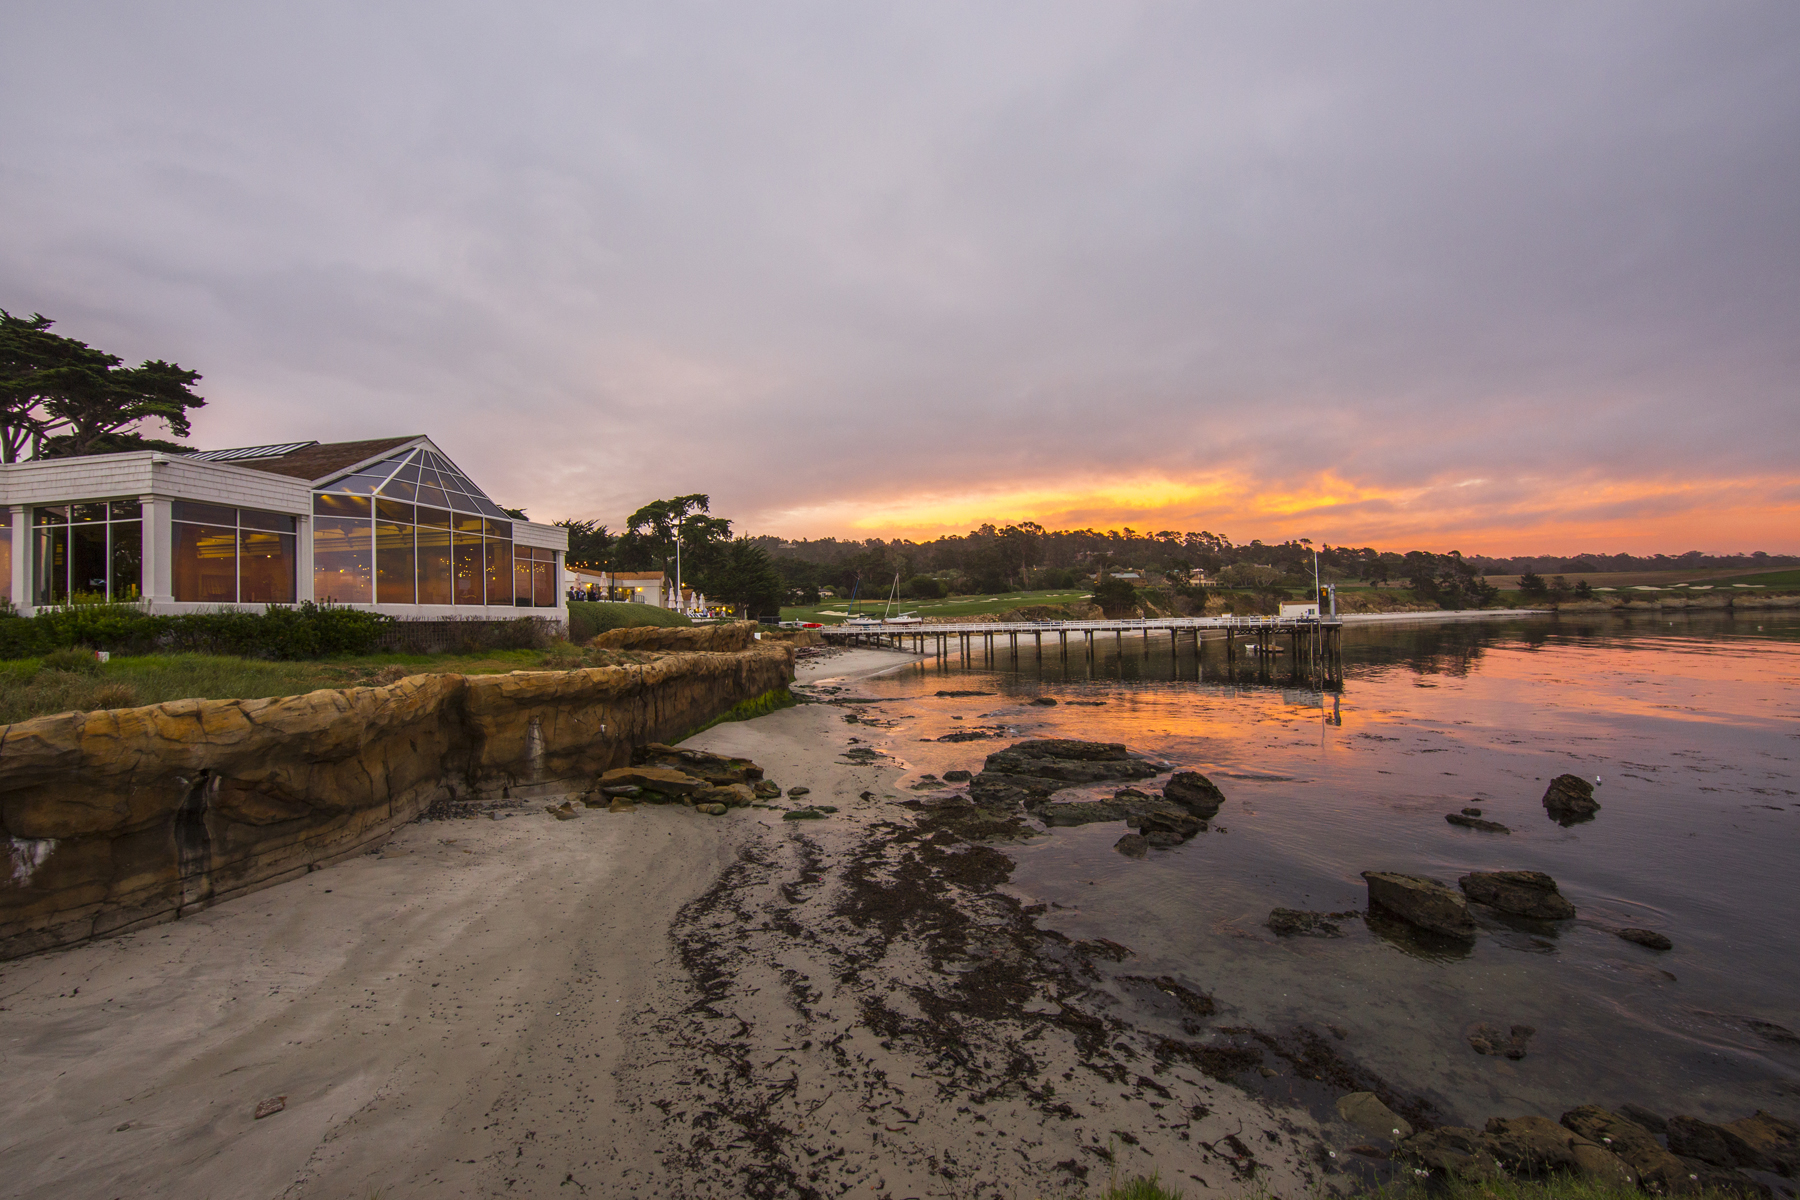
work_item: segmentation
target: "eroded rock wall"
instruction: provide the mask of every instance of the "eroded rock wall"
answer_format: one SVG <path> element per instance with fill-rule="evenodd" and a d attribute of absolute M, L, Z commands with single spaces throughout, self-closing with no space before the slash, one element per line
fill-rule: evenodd
<path fill-rule="evenodd" d="M 674 741 L 740 702 L 792 682 L 792 648 L 754 644 L 739 653 L 671 653 L 648 663 L 580 670 L 484 676 L 421 675 L 387 685 L 260 700 L 186 700 L 133 709 L 55 715 L 0 727 L 0 832 L 8 853 L 0 883 L 0 960 L 164 919 L 304 872 L 377 844 L 440 798 L 474 797 L 524 785 L 583 780 L 629 762 L 633 746 Z"/>

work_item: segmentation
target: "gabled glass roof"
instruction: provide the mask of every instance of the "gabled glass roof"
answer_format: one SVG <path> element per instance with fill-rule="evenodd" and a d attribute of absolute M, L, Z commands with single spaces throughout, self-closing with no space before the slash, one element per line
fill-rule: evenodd
<path fill-rule="evenodd" d="M 473 513 L 502 520 L 512 519 L 488 498 L 461 470 L 441 456 L 419 446 L 321 486 L 319 492 L 377 495 L 435 507 Z"/>

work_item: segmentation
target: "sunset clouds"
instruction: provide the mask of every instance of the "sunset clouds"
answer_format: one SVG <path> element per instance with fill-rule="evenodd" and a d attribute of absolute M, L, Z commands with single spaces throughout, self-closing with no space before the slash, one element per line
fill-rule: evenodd
<path fill-rule="evenodd" d="M 195 441 L 206 446 L 428 432 L 504 504 L 613 522 L 652 497 L 705 490 L 749 532 L 920 537 L 1006 519 L 1490 552 L 1800 550 L 1800 11 L 1788 4 L 1181 4 L 305 6 L 32 5 L 12 20 L 0 53 L 0 92 L 15 117 L 0 136 L 0 307 L 56 316 L 61 330 L 127 357 L 171 357 L 206 373 Z"/>

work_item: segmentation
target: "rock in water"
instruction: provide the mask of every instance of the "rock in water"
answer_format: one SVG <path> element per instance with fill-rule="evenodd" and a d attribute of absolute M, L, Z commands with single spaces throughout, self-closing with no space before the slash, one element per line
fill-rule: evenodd
<path fill-rule="evenodd" d="M 1120 853 L 1128 857 L 1137 858 L 1144 858 L 1147 854 L 1150 844 L 1144 836 L 1136 834 L 1127 834 L 1119 839 L 1115 844 L 1114 848 Z"/>
<path fill-rule="evenodd" d="M 1338 1116 L 1349 1124 L 1370 1135 L 1398 1140 L 1412 1137 L 1414 1130 L 1409 1123 L 1386 1106 L 1373 1092 L 1352 1092 L 1338 1099 L 1335 1106 Z"/>
<path fill-rule="evenodd" d="M 1036 706 L 1055 706 L 1059 703 L 1055 698 L 1046 696 L 1041 696 L 1029 701 L 1030 704 Z"/>
<path fill-rule="evenodd" d="M 1593 819 L 1600 807 L 1593 797 L 1593 786 L 1584 778 L 1564 773 L 1553 780 L 1543 797 L 1543 804 L 1550 817 L 1565 826 Z"/>
<path fill-rule="evenodd" d="M 1476 934 L 1476 925 L 1469 913 L 1464 896 L 1429 878 L 1386 872 L 1362 872 L 1368 887 L 1369 903 L 1423 930 L 1472 942 Z"/>
<path fill-rule="evenodd" d="M 1339 926 L 1330 919 L 1338 914 L 1287 909 L 1278 907 L 1270 911 L 1267 926 L 1278 936 L 1344 937 Z"/>
<path fill-rule="evenodd" d="M 1498 1028 L 1484 1023 L 1476 1026 L 1467 1039 L 1470 1045 L 1477 1053 L 1517 1060 L 1526 1056 L 1527 1044 L 1536 1031 L 1534 1027 L 1527 1025 L 1512 1025 L 1508 1034 L 1502 1034 Z"/>
<path fill-rule="evenodd" d="M 1173 836 L 1177 842 L 1184 842 L 1206 829 L 1206 822 L 1185 813 L 1157 810 L 1143 813 L 1139 818 L 1139 831 L 1147 836 L 1162 834 Z"/>
<path fill-rule="evenodd" d="M 971 774 L 968 770 L 960 769 L 953 769 L 945 772 L 943 779 L 949 782 L 965 782 L 971 780 Z"/>
<path fill-rule="evenodd" d="M 1624 940 L 1658 951 L 1667 951 L 1672 949 L 1672 941 L 1664 935 L 1651 930 L 1639 928 L 1624 928 L 1616 931 L 1617 935 Z"/>
<path fill-rule="evenodd" d="M 1216 815 L 1225 798 L 1220 790 L 1206 777 L 1198 772 L 1184 771 L 1175 773 L 1162 790 L 1164 797 L 1180 805 L 1193 815 L 1203 820 L 1210 820 Z"/>
<path fill-rule="evenodd" d="M 1574 906 L 1561 895 L 1553 878 L 1543 872 L 1525 871 L 1472 872 L 1460 878 L 1459 886 L 1469 899 L 1513 915 L 1543 920 L 1565 920 L 1577 916 Z"/>
<path fill-rule="evenodd" d="M 1480 831 L 1510 834 L 1510 828 L 1502 823 L 1482 819 L 1461 813 L 1446 815 L 1446 821 L 1453 825 Z"/>

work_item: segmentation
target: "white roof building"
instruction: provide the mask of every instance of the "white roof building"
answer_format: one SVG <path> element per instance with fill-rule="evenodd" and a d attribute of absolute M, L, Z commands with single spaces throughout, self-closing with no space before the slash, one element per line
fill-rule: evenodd
<path fill-rule="evenodd" d="M 0 589 L 21 613 L 80 600 L 137 601 L 153 612 L 187 612 L 316 601 L 370 609 L 405 619 L 539 615 L 566 623 L 562 561 L 568 545 L 566 529 L 510 518 L 424 435 L 342 443 L 302 442 L 188 454 L 148 451 L 0 464 L 0 497 L 11 517 L 0 525 Z"/>

